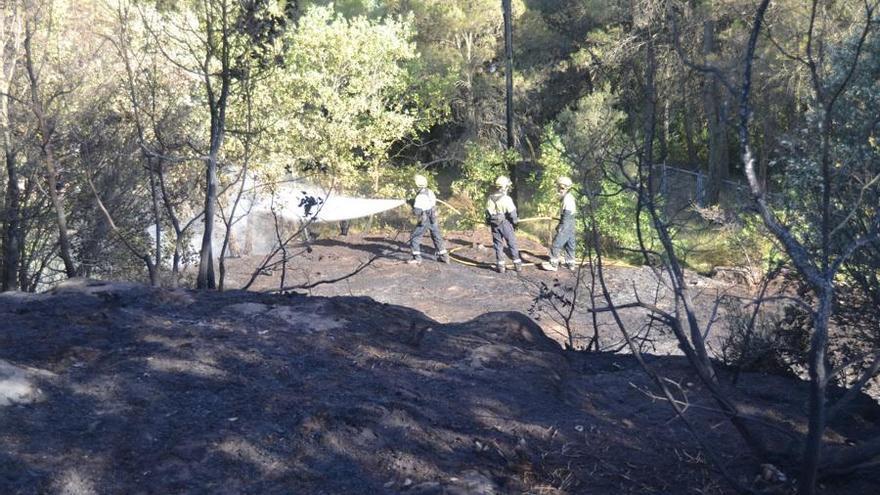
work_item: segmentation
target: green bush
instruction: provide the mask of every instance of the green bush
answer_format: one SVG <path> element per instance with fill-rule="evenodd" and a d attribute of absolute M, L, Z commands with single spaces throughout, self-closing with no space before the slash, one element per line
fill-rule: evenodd
<path fill-rule="evenodd" d="M 684 265 L 700 273 L 711 274 L 717 266 L 735 266 L 744 267 L 756 275 L 775 261 L 778 254 L 772 239 L 766 232 L 760 219 L 754 214 L 741 214 L 733 218 L 717 219 L 725 214 L 716 207 L 698 210 L 704 219 L 690 219 L 679 230 L 673 242 L 681 260 Z M 716 220 L 706 220 L 707 216 Z"/>
<path fill-rule="evenodd" d="M 594 198 L 595 216 L 603 248 L 623 257 L 630 258 L 640 247 L 637 226 L 637 197 L 635 192 L 622 188 L 612 180 L 606 177 L 600 180 L 598 190 Z M 649 249 L 653 249 L 656 243 L 656 237 L 647 212 L 643 211 L 638 220 L 644 242 Z"/>
<path fill-rule="evenodd" d="M 539 216 L 555 217 L 559 214 L 560 200 L 555 182 L 559 176 L 569 176 L 575 181 L 579 213 L 582 219 L 587 218 L 590 207 L 593 208 L 603 249 L 619 256 L 627 256 L 631 251 L 639 248 L 638 237 L 636 229 L 636 196 L 634 192 L 623 190 L 610 179 L 585 170 L 579 172 L 571 162 L 563 141 L 553 126 L 547 126 L 544 131 L 540 149 L 540 167 L 529 176 L 530 185 L 535 192 L 528 204 L 530 213 Z M 647 243 L 652 244 L 654 237 L 647 216 L 643 214 L 641 220 L 641 227 Z M 585 239 L 586 223 L 580 220 L 577 225 L 578 239 Z M 579 243 L 579 249 L 583 249 L 583 243 Z"/>
<path fill-rule="evenodd" d="M 459 197 L 457 202 L 461 212 L 457 227 L 467 230 L 483 223 L 483 211 L 485 198 L 494 188 L 494 181 L 500 175 L 508 175 L 509 165 L 520 160 L 520 156 L 514 150 L 507 150 L 503 151 L 474 144 L 469 144 L 466 149 L 466 157 L 461 166 L 461 178 L 452 183 L 452 192 Z"/>
<path fill-rule="evenodd" d="M 540 156 L 537 166 L 527 178 L 528 187 L 533 191 L 526 204 L 527 209 L 531 215 L 540 216 L 549 216 L 554 217 L 558 215 L 560 206 L 560 199 L 557 193 L 556 181 L 559 176 L 567 176 L 575 180 L 574 173 L 574 167 L 566 155 L 565 148 L 561 138 L 552 125 L 547 125 L 544 129 L 540 146 Z"/>

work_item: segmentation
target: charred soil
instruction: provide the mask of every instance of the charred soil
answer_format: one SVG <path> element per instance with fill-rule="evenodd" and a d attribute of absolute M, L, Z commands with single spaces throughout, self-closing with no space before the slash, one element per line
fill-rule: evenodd
<path fill-rule="evenodd" d="M 540 277 L 548 283 L 572 273 L 495 274 L 477 266 L 431 264 L 411 267 L 387 239 L 372 248 L 364 238 L 361 248 L 313 245 L 312 281 L 342 274 L 365 258 L 332 258 L 343 249 L 376 249 L 383 258 L 344 283 L 316 286 L 312 292 L 349 292 L 353 295 L 266 294 L 238 291 L 220 293 L 148 288 L 140 285 L 73 280 L 46 295 L 0 294 L 0 493 L 411 494 L 656 494 L 732 493 L 698 443 L 664 401 L 654 400 L 651 382 L 628 355 L 566 351 L 525 314 L 508 310 L 529 302 L 520 289 L 525 277 Z M 765 480 L 760 467 L 699 385 L 680 356 L 652 355 L 648 362 L 666 376 L 689 406 L 686 413 L 734 477 L 746 485 L 788 493 L 795 468 L 778 465 L 787 482 L 774 475 Z M 804 384 L 789 377 L 744 373 L 735 388 L 723 369 L 720 380 L 766 427 L 767 440 L 780 444 L 788 440 L 776 430 L 801 429 L 807 391 Z M 827 432 L 831 443 L 853 443 L 877 431 L 880 413 L 870 401 L 855 416 Z M 824 481 L 823 494 L 874 494 L 880 478 L 875 470 Z M 373 285 L 376 299 L 355 295 Z M 435 273 L 456 284 L 437 287 Z M 493 296 L 484 288 L 509 288 Z"/>

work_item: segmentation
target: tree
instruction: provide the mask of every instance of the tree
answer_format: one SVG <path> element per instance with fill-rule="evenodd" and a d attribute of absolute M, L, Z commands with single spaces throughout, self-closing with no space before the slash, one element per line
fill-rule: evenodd
<path fill-rule="evenodd" d="M 4 219 L 2 267 L 2 291 L 13 290 L 19 288 L 19 273 L 24 243 L 22 227 L 22 187 L 18 163 L 20 147 L 14 136 L 11 107 L 16 104 L 16 99 L 11 92 L 22 49 L 24 8 L 17 1 L 4 6 L 0 20 L 0 43 L 2 43 L 2 60 L 0 78 L 0 127 L 2 127 L 2 143 L 4 154 L 4 160 L 7 177 L 3 221 Z"/>
<path fill-rule="evenodd" d="M 29 6 L 24 24 L 24 38 L 23 43 L 25 68 L 29 87 L 30 109 L 33 115 L 41 162 L 45 168 L 47 190 L 53 206 L 58 232 L 60 256 L 63 262 L 66 277 L 75 277 L 78 273 L 72 256 L 66 209 L 63 198 L 64 183 L 59 183 L 59 169 L 55 151 L 56 131 L 60 116 L 57 112 L 57 102 L 74 89 L 71 87 L 77 83 L 76 79 L 62 79 L 63 61 L 52 58 L 51 56 L 65 55 L 57 44 L 60 38 L 59 30 L 52 16 L 63 14 L 55 10 L 55 1 L 50 0 Z M 53 75 L 62 76 L 52 81 L 45 81 L 43 67 L 48 61 L 57 72 Z"/>
<path fill-rule="evenodd" d="M 808 207 L 800 211 L 810 222 L 809 228 L 803 229 L 785 223 L 771 206 L 757 174 L 749 139 L 751 105 L 752 65 L 762 24 L 770 0 L 763 0 L 757 10 L 744 63 L 740 101 L 739 137 L 742 148 L 742 157 L 754 201 L 766 226 L 781 244 L 816 301 L 811 309 L 812 329 L 809 352 L 810 399 L 809 408 L 809 428 L 803 447 L 803 471 L 799 480 L 799 491 L 802 495 L 813 494 L 821 466 L 828 469 L 852 466 L 880 454 L 880 439 L 872 439 L 845 453 L 823 454 L 823 434 L 828 420 L 826 391 L 831 375 L 828 365 L 829 325 L 834 309 L 835 294 L 841 283 L 838 274 L 843 266 L 862 251 L 880 242 L 880 208 L 876 200 L 876 182 L 880 176 L 870 139 L 877 130 L 876 108 L 865 113 L 844 107 L 847 93 L 857 89 L 873 88 L 876 79 L 877 33 L 873 26 L 877 3 L 866 1 L 854 10 L 819 11 L 819 1 L 812 1 L 804 51 L 796 56 L 808 70 L 812 88 L 810 113 L 806 124 L 818 139 L 798 165 L 805 166 L 818 187 L 799 191 Z M 822 14 L 851 14 L 853 30 L 838 51 L 838 56 L 826 58 L 823 49 Z M 855 215 L 861 217 L 859 228 L 853 231 L 850 222 Z M 856 143 L 846 143 L 853 134 L 860 137 Z M 868 372 L 876 373 L 876 366 L 871 366 Z M 860 129 L 851 134 L 850 128 Z"/>
<path fill-rule="evenodd" d="M 708 185 L 705 198 L 708 205 L 718 204 L 723 181 L 728 176 L 729 161 L 727 135 L 728 131 L 726 105 L 721 92 L 719 77 L 715 72 L 705 74 L 704 91 L 704 103 L 708 125 Z M 717 51 L 716 40 L 716 21 L 707 19 L 703 24 L 703 54 L 707 63 L 715 64 L 714 59 Z"/>
<path fill-rule="evenodd" d="M 393 144 L 429 127 L 442 112 L 432 106 L 436 103 L 427 93 L 432 89 L 422 84 L 411 24 L 405 19 L 391 18 L 377 21 L 362 17 L 346 19 L 328 7 L 312 7 L 300 18 L 297 28 L 289 32 L 284 41 L 287 46 L 283 68 L 261 82 L 260 101 L 255 102 L 261 114 L 270 116 L 274 156 L 269 161 L 278 168 L 290 164 L 284 157 L 293 157 L 298 170 L 332 174 L 335 186 L 379 192 L 383 168 Z M 363 172 L 368 172 L 369 182 L 363 180 Z"/>
<path fill-rule="evenodd" d="M 452 150 L 438 150 L 446 159 L 463 157 L 466 144 L 472 142 L 501 147 L 506 133 L 504 122 L 504 89 L 499 51 L 503 46 L 503 27 L 502 4 L 497 0 L 397 0 L 388 2 L 390 11 L 401 14 L 412 13 L 416 42 L 428 74 L 439 74 L 441 83 L 439 88 L 452 109 L 450 128 L 445 129 L 453 143 Z M 512 3 L 513 21 L 523 10 L 521 1 Z"/>
<path fill-rule="evenodd" d="M 214 257 L 212 241 L 214 233 L 214 224 L 217 211 L 218 182 L 218 168 L 222 158 L 223 147 L 227 131 L 227 115 L 237 74 L 242 68 L 238 65 L 253 62 L 245 55 L 251 42 L 239 28 L 238 22 L 243 18 L 245 4 L 228 0 L 206 2 L 197 1 L 184 4 L 180 13 L 166 12 L 158 26 L 150 26 L 156 42 L 169 61 L 201 80 L 203 101 L 209 116 L 208 123 L 207 144 L 201 159 L 205 165 L 205 195 L 203 213 L 204 228 L 199 258 L 197 288 L 215 288 Z"/>

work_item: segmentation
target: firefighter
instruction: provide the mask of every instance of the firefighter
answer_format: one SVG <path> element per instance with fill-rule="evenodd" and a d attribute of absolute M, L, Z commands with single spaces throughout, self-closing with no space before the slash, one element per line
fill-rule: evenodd
<path fill-rule="evenodd" d="M 495 180 L 496 192 L 489 195 L 486 205 L 486 223 L 490 226 L 496 258 L 496 268 L 499 273 L 504 273 L 506 269 L 502 242 L 506 242 L 512 257 L 515 271 L 520 272 L 522 268 L 522 263 L 517 246 L 514 230 L 519 222 L 515 205 L 508 194 L 512 182 L 506 176 L 500 176 Z"/>
<path fill-rule="evenodd" d="M 556 228 L 556 232 L 550 250 L 550 257 L 549 262 L 542 262 L 541 268 L 550 271 L 556 271 L 561 261 L 560 254 L 564 254 L 564 265 L 571 270 L 575 267 L 576 230 L 575 226 L 576 202 L 572 189 L 572 180 L 568 177 L 562 176 L 557 179 L 557 191 L 561 199 L 559 222 Z"/>
<path fill-rule="evenodd" d="M 421 253 L 421 240 L 424 234 L 425 230 L 429 230 L 432 239 L 440 261 L 448 264 L 450 260 L 449 255 L 439 229 L 436 212 L 436 196 L 428 187 L 428 181 L 425 176 L 418 174 L 414 176 L 414 181 L 418 191 L 411 203 L 413 212 L 417 219 L 417 224 L 412 234 L 410 241 L 412 252 L 412 259 L 407 262 L 413 264 L 420 264 L 422 260 Z"/>

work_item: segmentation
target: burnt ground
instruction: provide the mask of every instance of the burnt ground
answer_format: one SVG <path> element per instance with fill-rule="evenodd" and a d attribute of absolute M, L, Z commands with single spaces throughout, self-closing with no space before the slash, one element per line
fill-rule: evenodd
<path fill-rule="evenodd" d="M 498 311 L 473 287 L 511 287 L 499 300 L 518 305 L 522 279 L 510 273 L 503 277 L 465 265 L 412 267 L 384 258 L 345 282 L 353 294 L 372 277 L 379 297 L 410 291 L 422 284 L 425 295 L 430 273 L 445 273 L 461 287 L 434 299 L 420 299 L 424 311 L 357 296 L 307 296 L 301 292 L 282 295 L 235 291 L 220 293 L 148 288 L 138 285 L 74 280 L 47 294 L 1 294 L 0 302 L 0 493 L 253 494 L 717 494 L 734 492 L 708 460 L 707 453 L 664 402 L 652 399 L 653 386 L 629 355 L 565 351 L 522 312 Z M 687 417 L 702 432 L 704 441 L 741 484 L 788 494 L 791 484 L 756 481 L 762 470 L 678 356 L 651 355 L 648 362 L 681 388 L 676 391 L 689 402 Z M 801 429 L 808 389 L 790 377 L 745 373 L 735 388 L 722 368 L 720 380 L 761 424 L 763 438 L 778 446 L 785 440 L 777 429 Z M 828 430 L 829 442 L 850 445 L 879 432 L 880 412 L 870 400 L 852 417 Z M 868 471 L 823 481 L 822 494 L 875 494 L 880 472 Z M 322 257 L 312 276 L 329 277 L 346 267 L 329 257 L 336 250 L 315 246 L 310 256 Z M 796 470 L 781 464 L 789 483 Z M 528 277 L 553 277 L 528 271 Z M 312 290 L 341 290 L 321 285 Z"/>
<path fill-rule="evenodd" d="M 420 265 L 409 265 L 408 232 L 319 237 L 309 245 L 310 253 L 300 244 L 291 249 L 292 256 L 284 273 L 284 286 L 320 285 L 307 289 L 298 289 L 313 295 L 333 296 L 342 295 L 370 296 L 377 301 L 411 307 L 440 322 L 463 322 L 490 311 L 519 311 L 530 315 L 549 337 L 561 343 L 567 343 L 570 328 L 573 347 L 583 349 L 597 332 L 602 350 L 618 350 L 624 343 L 609 313 L 599 315 L 595 326 L 591 315 L 585 309 L 591 305 L 588 292 L 584 289 L 590 285 L 589 270 L 585 268 L 579 273 L 562 268 L 556 272 L 546 272 L 535 266 L 526 266 L 519 275 L 511 270 L 499 275 L 492 268 L 495 262 L 489 233 L 481 229 L 477 232 L 448 234 L 447 241 L 456 261 L 448 265 L 435 261 L 429 236 L 423 238 L 424 262 Z M 663 306 L 669 299 L 668 292 L 649 268 L 629 266 L 609 260 L 605 269 L 609 289 L 618 304 L 635 301 L 636 290 L 641 299 Z M 703 321 L 708 321 L 717 295 L 742 293 L 742 289 L 730 280 L 718 280 L 691 273 L 697 310 Z M 229 260 L 228 287 L 243 287 L 266 257 L 245 256 Z M 539 298 L 542 286 L 570 298 L 572 290 L 580 278 L 582 288 L 577 299 L 579 310 L 574 313 L 567 327 L 562 317 L 571 309 L 560 302 Z M 654 327 L 644 344 L 646 351 L 659 354 L 679 354 L 671 335 L 662 335 L 662 329 Z M 282 268 L 277 263 L 260 275 L 249 289 L 259 291 L 276 290 L 282 286 Z M 519 242 L 526 265 L 547 260 L 547 248 L 522 236 Z M 630 308 L 620 313 L 632 333 L 646 335 L 646 312 Z M 713 326 L 709 341 L 717 349 L 724 332 L 724 321 Z M 358 267 L 371 260 L 371 264 L 348 278 Z M 324 280 L 334 280 L 347 277 L 333 284 L 320 284 Z M 606 306 L 604 301 L 597 297 L 596 307 Z"/>

